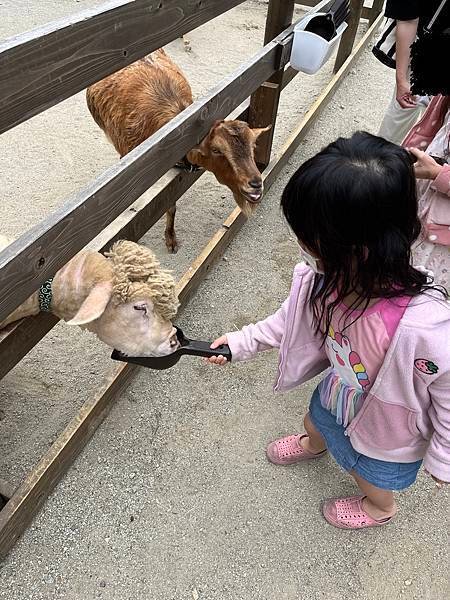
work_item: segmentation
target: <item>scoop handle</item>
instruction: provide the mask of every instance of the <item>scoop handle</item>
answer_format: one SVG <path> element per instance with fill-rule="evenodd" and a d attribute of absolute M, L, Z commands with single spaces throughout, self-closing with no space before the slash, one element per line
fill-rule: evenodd
<path fill-rule="evenodd" d="M 223 356 L 230 362 L 232 358 L 232 354 L 230 348 L 226 343 L 214 349 L 211 348 L 209 342 L 202 341 L 196 340 L 190 340 L 186 346 L 182 346 L 181 351 L 182 354 L 186 354 L 196 356 L 206 357 L 207 358 L 215 356 Z"/>

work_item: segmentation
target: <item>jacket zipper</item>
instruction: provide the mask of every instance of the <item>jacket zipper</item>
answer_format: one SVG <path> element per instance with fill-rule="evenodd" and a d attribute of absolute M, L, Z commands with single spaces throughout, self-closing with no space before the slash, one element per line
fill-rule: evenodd
<path fill-rule="evenodd" d="M 291 298 L 288 307 L 288 311 L 286 315 L 286 321 L 289 325 L 289 329 L 285 333 L 284 339 L 282 339 L 280 350 L 281 350 L 281 354 L 278 367 L 278 376 L 275 388 L 276 391 L 281 383 L 283 369 L 286 359 L 286 349 L 291 338 L 295 314 L 296 314 L 298 305 L 298 300 L 300 293 L 301 280 L 296 282 L 292 287 L 296 286 L 295 298 L 292 297 L 292 289 L 290 296 Z"/>

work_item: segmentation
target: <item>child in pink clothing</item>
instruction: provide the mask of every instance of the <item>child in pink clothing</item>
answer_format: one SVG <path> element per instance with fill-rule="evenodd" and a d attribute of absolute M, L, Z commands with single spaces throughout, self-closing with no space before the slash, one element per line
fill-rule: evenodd
<path fill-rule="evenodd" d="M 337 306 L 333 313 L 329 329 L 325 341 L 325 350 L 329 361 L 333 369 L 318 387 L 321 405 L 330 411 L 336 418 L 337 423 L 346 427 L 358 412 L 378 374 L 398 325 L 409 302 L 409 297 L 394 299 L 382 299 L 363 311 L 355 309 L 349 317 L 347 307 L 343 303 Z"/>
<path fill-rule="evenodd" d="M 422 266 L 432 271 L 435 283 L 442 285 L 450 291 L 450 97 L 439 95 L 434 97 L 421 120 L 410 131 L 403 142 L 403 146 L 408 148 L 417 158 L 415 170 L 418 179 L 419 215 L 423 224 L 423 231 L 413 250 L 413 256 L 414 264 Z M 433 159 L 434 155 L 439 161 Z"/>
<path fill-rule="evenodd" d="M 277 312 L 264 320 L 223 336 L 214 342 L 213 348 L 228 342 L 234 361 L 252 359 L 259 351 L 279 348 L 279 366 L 275 391 L 289 390 L 324 371 L 324 377 L 313 395 L 304 421 L 305 433 L 291 435 L 268 444 L 267 455 L 270 461 L 281 466 L 322 457 L 327 449 L 338 463 L 353 476 L 361 493 L 355 496 L 327 500 L 322 507 L 325 519 L 336 527 L 354 529 L 384 525 L 392 520 L 397 510 L 393 493 L 412 484 L 422 463 L 439 486 L 450 481 L 450 345 L 442 341 L 450 339 L 450 306 L 447 294 L 429 283 L 426 275 L 411 266 L 411 248 L 421 232 L 412 159 L 407 151 L 381 138 L 360 132 L 347 139 L 340 138 L 302 165 L 291 179 L 283 193 L 281 204 L 285 216 L 298 240 L 305 263 L 297 264 L 289 297 Z M 207 359 L 214 364 L 226 364 L 224 357 Z"/>

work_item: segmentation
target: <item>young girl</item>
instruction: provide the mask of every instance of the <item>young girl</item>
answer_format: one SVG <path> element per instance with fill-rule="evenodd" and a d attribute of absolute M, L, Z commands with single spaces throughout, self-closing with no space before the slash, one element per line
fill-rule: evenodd
<path fill-rule="evenodd" d="M 275 314 L 260 322 L 219 338 L 212 346 L 229 343 L 234 361 L 251 359 L 260 351 L 279 348 L 279 366 L 276 391 L 289 390 L 329 368 L 313 395 L 304 421 L 305 433 L 287 436 L 268 445 L 267 454 L 270 461 L 280 466 L 321 458 L 328 450 L 338 463 L 353 476 L 361 493 L 354 496 L 324 501 L 323 516 L 333 526 L 349 529 L 380 526 L 390 522 L 397 510 L 392 491 L 404 489 L 413 483 L 423 459 L 425 468 L 437 483 L 450 482 L 450 308 L 445 292 L 430 286 L 425 275 L 410 265 L 411 246 L 420 233 L 415 182 L 411 157 L 406 150 L 367 133 L 358 133 L 349 139 L 339 139 L 300 167 L 284 190 L 281 203 L 284 214 L 298 241 L 305 262 L 295 268 L 290 296 Z M 223 356 L 209 359 L 210 363 L 225 364 Z"/>
<path fill-rule="evenodd" d="M 413 127 L 404 140 L 402 145 L 416 156 L 415 171 L 418 182 L 419 215 L 423 225 L 421 235 L 413 249 L 413 260 L 414 264 L 423 266 L 433 272 L 434 282 L 443 286 L 450 290 L 450 96 L 437 95 L 432 100 L 422 119 Z M 435 161 L 432 156 L 438 157 L 442 165 Z"/>

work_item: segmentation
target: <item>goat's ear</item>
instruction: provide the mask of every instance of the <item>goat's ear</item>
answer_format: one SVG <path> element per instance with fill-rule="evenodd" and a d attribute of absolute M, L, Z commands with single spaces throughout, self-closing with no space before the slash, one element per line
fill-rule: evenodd
<path fill-rule="evenodd" d="M 193 147 L 189 154 L 192 153 L 197 153 L 201 155 L 202 156 L 207 156 L 209 152 L 208 153 L 209 139 L 209 133 L 199 144 Z M 192 159 L 192 155 L 190 155 L 191 157 Z"/>
<path fill-rule="evenodd" d="M 272 125 L 270 125 L 264 128 L 253 128 L 252 131 L 255 138 L 256 140 L 262 134 L 269 131 L 272 127 Z"/>
<path fill-rule="evenodd" d="M 104 313 L 112 294 L 112 283 L 110 282 L 96 284 L 82 304 L 76 315 L 72 319 L 67 322 L 70 325 L 85 325 L 99 318 Z"/>

